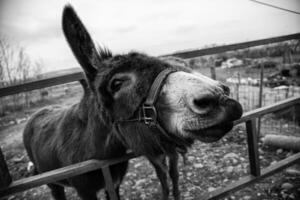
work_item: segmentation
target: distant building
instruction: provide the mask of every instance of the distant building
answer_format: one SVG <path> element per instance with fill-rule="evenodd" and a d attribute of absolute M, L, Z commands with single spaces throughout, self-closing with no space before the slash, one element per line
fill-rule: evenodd
<path fill-rule="evenodd" d="M 230 58 L 226 60 L 227 61 L 222 62 L 221 68 L 229 68 L 236 67 L 240 66 L 244 64 L 243 62 L 244 61 L 236 58 Z"/>

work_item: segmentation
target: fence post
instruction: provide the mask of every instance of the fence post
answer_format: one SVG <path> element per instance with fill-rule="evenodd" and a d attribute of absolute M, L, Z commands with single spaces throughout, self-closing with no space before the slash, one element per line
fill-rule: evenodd
<path fill-rule="evenodd" d="M 260 176 L 261 172 L 260 171 L 259 154 L 258 149 L 258 138 L 256 132 L 256 119 L 254 118 L 246 122 L 247 141 L 248 145 L 248 151 L 250 166 L 250 171 L 251 175 L 256 176 Z"/>
<path fill-rule="evenodd" d="M 216 80 L 216 74 L 215 65 L 211 65 L 210 68 L 211 74 L 211 78 L 215 80 Z"/>
<path fill-rule="evenodd" d="M 239 88 L 241 81 L 240 73 L 238 71 L 237 75 L 238 83 L 236 85 L 236 90 L 237 94 L 236 92 L 237 97 L 236 95 L 236 100 L 239 101 Z"/>
<path fill-rule="evenodd" d="M 5 161 L 4 156 L 2 152 L 1 147 L 0 148 L 0 188 L 3 188 L 8 186 L 12 181 L 12 179 L 9 172 L 7 165 Z"/>
<path fill-rule="evenodd" d="M 260 66 L 260 80 L 259 95 L 259 99 L 258 106 L 259 108 L 262 107 L 262 102 L 263 90 L 264 70 L 264 63 L 261 63 Z"/>
<path fill-rule="evenodd" d="M 118 200 L 118 195 L 116 194 L 116 190 L 115 190 L 112 178 L 110 171 L 109 166 L 107 166 L 100 169 L 102 169 L 103 177 L 104 175 L 106 189 L 109 195 L 109 199 L 114 200 Z"/>
<path fill-rule="evenodd" d="M 260 80 L 259 95 L 259 100 L 258 107 L 260 108 L 262 107 L 263 95 L 263 86 L 264 80 L 263 82 L 264 78 L 264 63 L 261 63 L 260 66 Z M 257 133 L 258 137 L 260 135 L 261 123 L 261 117 L 258 117 Z"/>

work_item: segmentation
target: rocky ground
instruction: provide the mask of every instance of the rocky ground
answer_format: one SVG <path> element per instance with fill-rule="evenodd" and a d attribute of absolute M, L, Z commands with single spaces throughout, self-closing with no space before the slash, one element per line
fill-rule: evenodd
<path fill-rule="evenodd" d="M 201 199 L 204 193 L 212 191 L 220 187 L 224 187 L 249 173 L 249 166 L 247 152 L 245 125 L 238 125 L 230 133 L 218 142 L 210 144 L 196 142 L 186 156 L 187 161 L 184 165 L 181 158 L 179 163 L 180 175 L 180 186 L 182 199 L 186 200 Z M 10 114 L 0 120 L 4 121 L 8 121 L 5 126 L 0 127 L 0 145 L 6 158 L 10 172 L 14 180 L 29 176 L 31 176 L 27 169 L 28 163 L 28 158 L 24 150 L 22 142 L 22 130 L 29 115 L 39 107 L 18 113 Z M 290 169 L 289 173 L 285 170 L 259 182 L 251 186 L 229 195 L 223 198 L 225 200 L 254 200 L 258 199 L 271 200 L 293 200 L 300 199 L 300 175 L 296 169 L 292 174 Z M 131 160 L 128 172 L 122 184 L 121 189 L 122 199 L 134 200 L 143 199 L 160 199 L 160 186 L 152 167 L 145 158 L 140 157 Z M 266 167 L 293 154 L 294 152 L 262 146 L 261 140 L 259 144 L 260 160 L 262 167 Z M 42 186 L 30 190 L 7 197 L 8 200 L 21 199 L 26 199 L 30 200 L 37 199 L 51 199 L 49 191 L 46 186 Z M 49 103 L 54 104 L 63 104 L 68 105 L 77 101 L 80 97 L 80 93 L 74 93 L 74 94 L 59 98 Z M 68 199 L 74 200 L 79 199 L 73 189 L 67 188 L 67 193 Z M 262 130 L 262 135 L 268 133 L 268 128 Z M 104 199 L 103 192 L 99 192 L 99 198 Z M 9 119 L 15 119 L 10 123 Z"/>

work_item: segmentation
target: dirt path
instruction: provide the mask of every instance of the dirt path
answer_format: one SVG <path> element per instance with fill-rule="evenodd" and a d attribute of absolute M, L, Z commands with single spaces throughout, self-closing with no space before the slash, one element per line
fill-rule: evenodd
<path fill-rule="evenodd" d="M 1 127 L 0 125 L 0 145 L 5 148 L 7 148 L 21 142 L 22 140 L 22 133 L 27 120 L 33 113 L 42 108 L 46 106 L 57 105 L 63 106 L 64 107 L 69 106 L 75 103 L 79 102 L 80 99 L 82 95 L 81 86 L 77 85 L 68 93 L 68 95 L 61 94 L 58 98 L 51 99 L 44 102 L 40 102 L 39 104 L 25 110 L 10 113 L 10 114 L 0 118 L 1 121 L 6 121 L 6 123 L 2 123 L 2 125 L 4 124 L 8 124 Z M 60 92 L 62 91 L 57 90 Z"/>
<path fill-rule="evenodd" d="M 22 123 L 17 125 L 11 126 L 8 127 L 1 131 L 0 138 L 0 146 L 2 146 L 4 147 L 3 150 L 7 150 L 5 149 L 11 146 L 13 147 L 16 144 L 21 143 L 22 139 L 22 132 L 25 125 L 25 122 Z"/>

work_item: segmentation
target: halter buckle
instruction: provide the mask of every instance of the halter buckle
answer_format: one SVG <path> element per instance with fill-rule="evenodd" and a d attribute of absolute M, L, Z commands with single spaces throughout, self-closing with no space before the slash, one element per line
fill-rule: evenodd
<path fill-rule="evenodd" d="M 149 125 L 156 124 L 157 117 L 157 113 L 156 108 L 152 105 L 147 105 L 143 104 L 142 109 L 142 119 L 146 125 Z"/>

